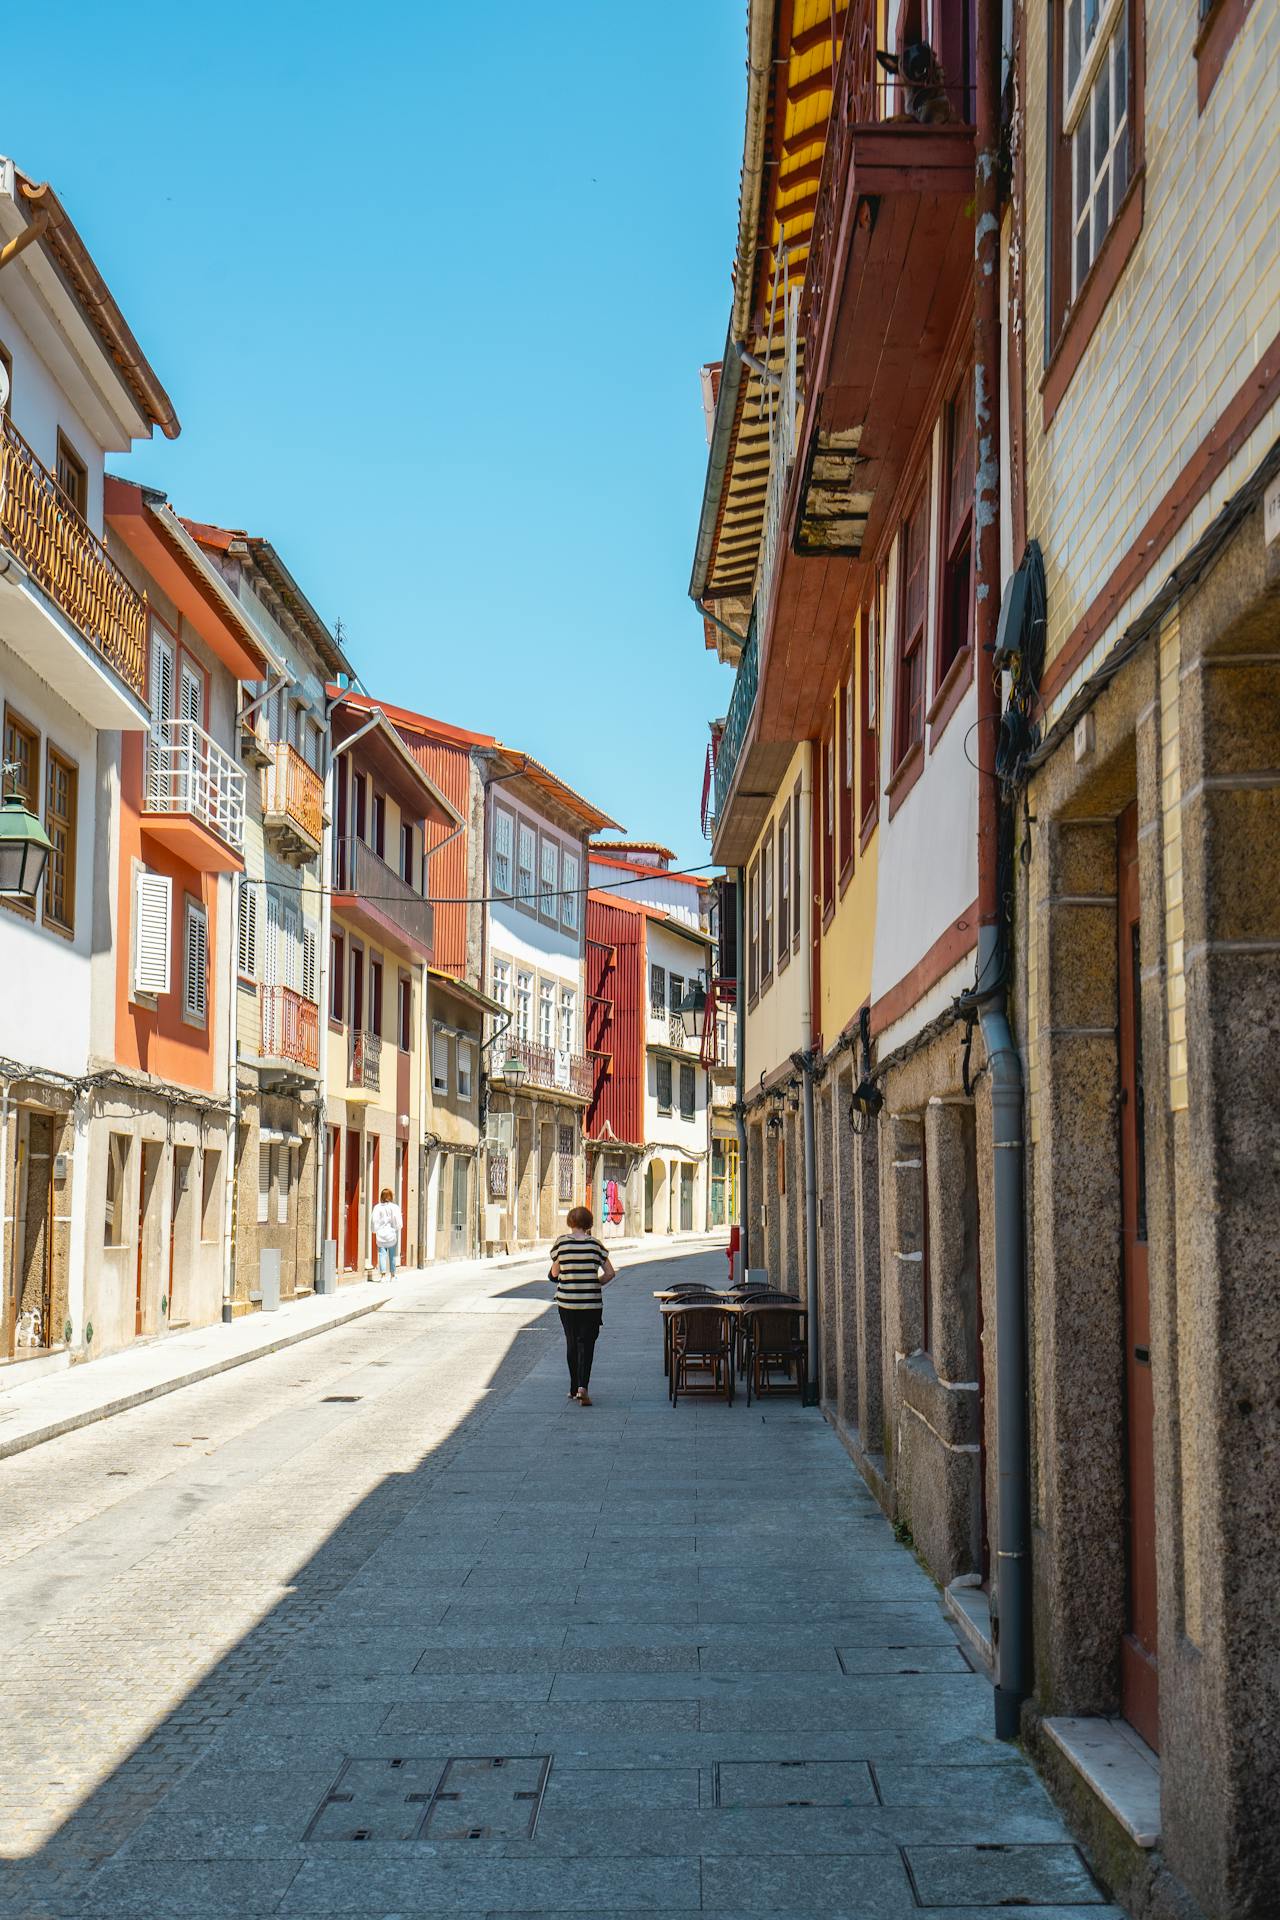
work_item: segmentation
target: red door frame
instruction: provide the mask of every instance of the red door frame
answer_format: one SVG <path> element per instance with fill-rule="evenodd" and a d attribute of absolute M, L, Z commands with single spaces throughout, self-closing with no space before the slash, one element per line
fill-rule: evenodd
<path fill-rule="evenodd" d="M 370 1165 L 369 1191 L 371 1212 L 380 1195 L 381 1178 L 380 1173 L 380 1136 L 375 1134 L 371 1138 L 372 1151 Z M 376 1269 L 378 1262 L 376 1241 L 371 1223 L 370 1232 L 370 1265 Z"/>
<path fill-rule="evenodd" d="M 1136 802 L 1121 815 L 1117 827 L 1120 1145 L 1125 1361 L 1125 1419 L 1127 1443 L 1127 1615 L 1121 1649 L 1121 1698 L 1123 1715 L 1154 1750 L 1159 1747 L 1159 1714 L 1154 1469 L 1154 1399 L 1150 1352 L 1150 1307 L 1145 1186 L 1145 1131 L 1143 1109 L 1139 880 Z"/>
<path fill-rule="evenodd" d="M 344 1270 L 353 1271 L 357 1269 L 359 1254 L 361 1175 L 361 1136 L 357 1129 L 348 1129 L 346 1134 L 345 1153 L 346 1164 L 345 1179 L 345 1211 L 343 1255 Z"/>

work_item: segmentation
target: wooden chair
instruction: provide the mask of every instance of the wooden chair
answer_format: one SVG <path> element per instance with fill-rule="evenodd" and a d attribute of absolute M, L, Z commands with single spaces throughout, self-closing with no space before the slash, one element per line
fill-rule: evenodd
<path fill-rule="evenodd" d="M 716 1301 L 720 1297 L 716 1291 L 702 1283 L 685 1282 L 677 1284 L 666 1290 L 669 1295 L 682 1301 Z M 671 1378 L 671 1336 L 672 1314 L 667 1310 L 661 1314 L 663 1325 L 663 1355 L 664 1377 Z"/>
<path fill-rule="evenodd" d="M 681 1392 L 723 1397 L 732 1405 L 734 1385 L 733 1318 L 722 1306 L 709 1303 L 683 1305 L 669 1312 L 671 1351 L 670 1378 L 670 1398 L 674 1407 Z"/>
<path fill-rule="evenodd" d="M 753 1397 L 775 1392 L 795 1391 L 803 1397 L 807 1381 L 807 1314 L 792 1297 L 783 1296 L 782 1300 L 766 1302 L 753 1301 L 741 1310 L 748 1405 Z M 785 1369 L 787 1385 L 776 1385 L 772 1378 L 773 1370 L 780 1367 Z"/>

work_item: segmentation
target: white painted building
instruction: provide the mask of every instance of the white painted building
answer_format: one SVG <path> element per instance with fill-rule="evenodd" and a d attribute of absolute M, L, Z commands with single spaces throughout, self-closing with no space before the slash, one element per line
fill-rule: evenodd
<path fill-rule="evenodd" d="M 57 196 L 0 157 L 0 247 L 13 248 L 0 275 L 0 746 L 5 794 L 16 794 L 44 826 L 54 847 L 34 901 L 0 900 L 0 905 L 0 1232 L 0 1360 L 59 1365 L 94 1351 L 84 1308 L 85 1262 L 102 1242 L 102 1224 L 88 1218 L 87 1144 L 107 1105 L 130 1096 L 88 1070 L 94 1047 L 95 989 L 107 1010 L 113 1005 L 115 957 L 107 872 L 120 733 L 146 731 L 147 604 L 106 552 L 102 539 L 104 461 L 160 428 L 171 438 L 179 432 L 176 414 Z M 127 1219 L 137 1197 L 126 1191 L 114 1200 Z"/>

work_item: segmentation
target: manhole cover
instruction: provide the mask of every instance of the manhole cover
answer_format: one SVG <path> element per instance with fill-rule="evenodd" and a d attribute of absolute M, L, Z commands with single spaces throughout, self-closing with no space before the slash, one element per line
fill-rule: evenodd
<path fill-rule="evenodd" d="M 328 1794 L 324 1798 L 304 1833 L 304 1841 L 408 1841 L 417 1837 L 441 1773 L 439 1760 L 354 1758 L 346 1761 Z"/>
<path fill-rule="evenodd" d="M 424 1824 L 423 1834 L 432 1840 L 523 1839 L 533 1836 L 550 1768 L 550 1756 L 505 1756 L 484 1758 L 456 1758 L 449 1761 Z"/>

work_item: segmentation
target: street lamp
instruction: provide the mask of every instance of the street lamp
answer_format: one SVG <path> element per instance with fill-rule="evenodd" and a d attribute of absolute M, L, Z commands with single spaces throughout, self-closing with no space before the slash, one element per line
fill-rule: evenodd
<path fill-rule="evenodd" d="M 502 1068 L 502 1078 L 511 1086 L 513 1091 L 517 1091 L 525 1078 L 527 1071 L 526 1064 L 520 1054 L 512 1050 L 504 1061 Z"/>
<path fill-rule="evenodd" d="M 52 843 L 37 817 L 28 810 L 20 793 L 13 792 L 6 795 L 0 803 L 0 897 L 32 901 L 39 890 Z M 17 770 L 5 767 L 5 773 Z"/>
<path fill-rule="evenodd" d="M 705 1035 L 707 1014 L 708 996 L 705 987 L 700 977 L 690 980 L 685 993 L 675 1010 L 681 1017 L 686 1038 L 701 1041 Z"/>

